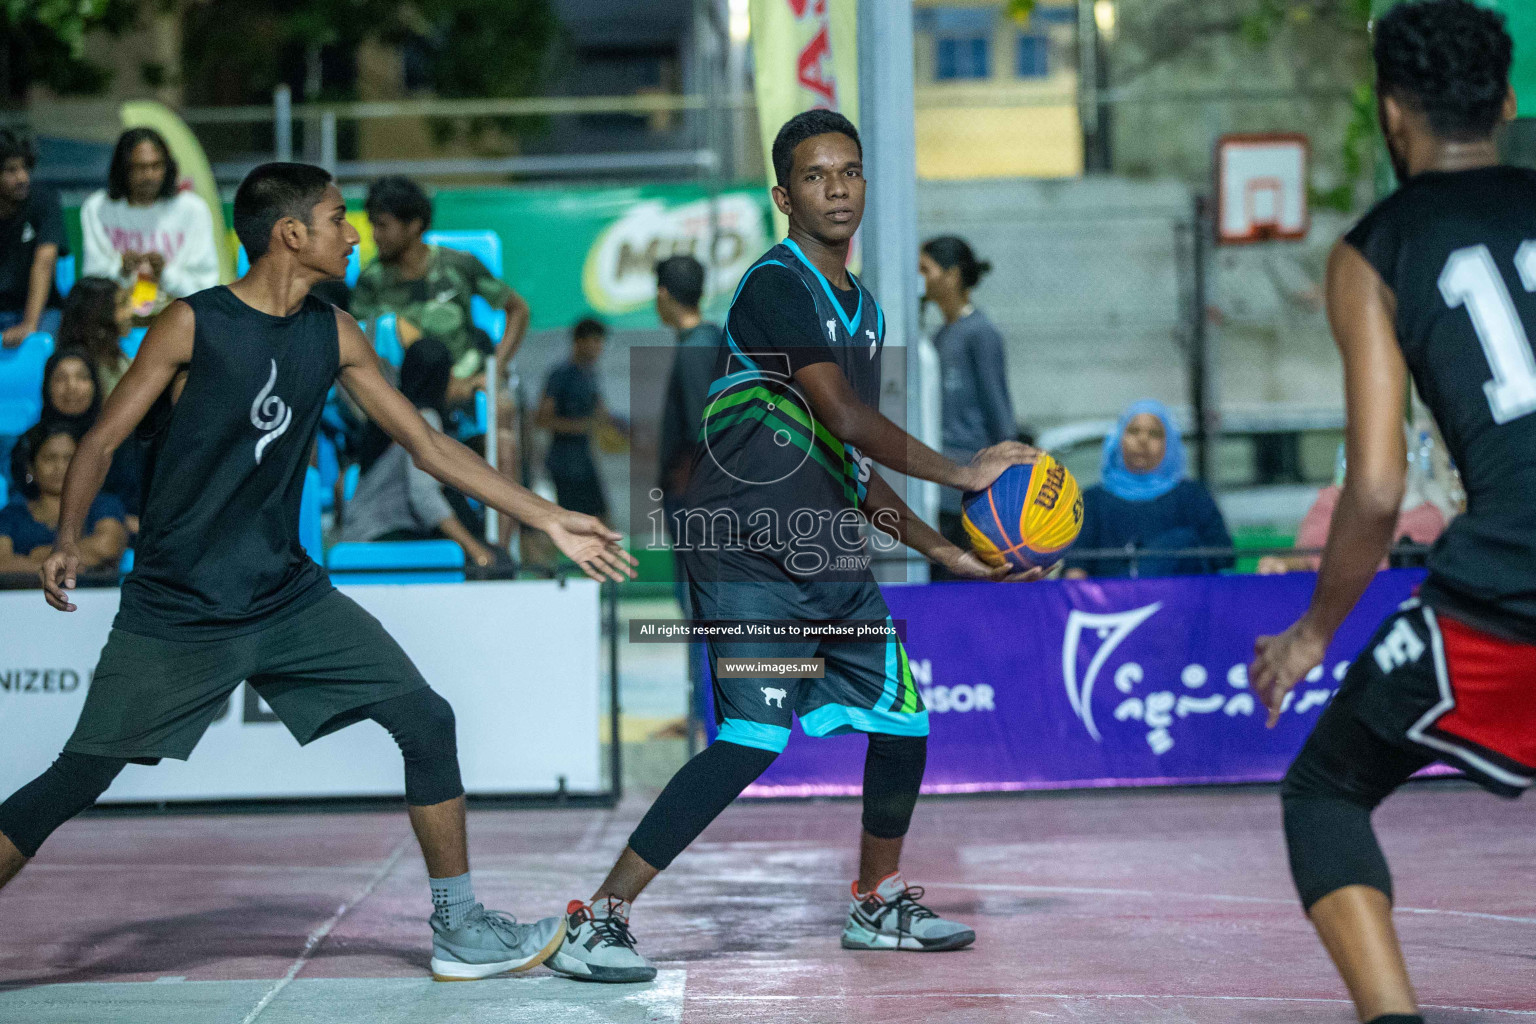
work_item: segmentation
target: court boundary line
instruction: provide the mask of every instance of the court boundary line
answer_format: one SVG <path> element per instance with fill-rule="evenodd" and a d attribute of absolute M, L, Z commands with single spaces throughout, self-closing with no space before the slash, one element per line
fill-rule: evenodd
<path fill-rule="evenodd" d="M 392 871 L 413 841 L 413 836 L 407 836 L 398 843 L 382 865 L 377 869 L 362 889 L 349 900 L 343 902 L 327 921 L 310 932 L 299 955 L 287 971 L 261 998 L 243 1020 L 241 1024 L 253 1024 L 278 995 L 292 982 L 307 964 L 320 944 L 350 911 L 363 902 Z"/>
<path fill-rule="evenodd" d="M 1130 993 L 1011 993 L 934 991 L 922 992 L 875 992 L 861 991 L 855 996 L 845 993 L 805 994 L 778 994 L 692 993 L 687 998 L 692 1001 L 741 1002 L 765 1001 L 780 1002 L 811 1000 L 824 1001 L 859 999 L 984 999 L 1008 1000 L 1053 999 L 1068 1001 L 1083 1000 L 1179 1000 L 1194 1001 L 1326 1004 L 1352 1006 L 1349 999 L 1318 997 L 1242 996 L 1237 995 Z M 1504 1014 L 1518 1016 L 1536 1016 L 1536 1010 L 1470 1006 L 1451 1004 L 1420 1004 L 1420 1009 Z"/>

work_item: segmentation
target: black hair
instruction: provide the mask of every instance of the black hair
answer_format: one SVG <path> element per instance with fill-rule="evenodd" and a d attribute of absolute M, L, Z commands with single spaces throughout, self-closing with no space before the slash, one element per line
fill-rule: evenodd
<path fill-rule="evenodd" d="M 607 325 L 594 317 L 584 317 L 576 322 L 572 329 L 572 335 L 573 341 L 589 337 L 605 337 L 608 333 Z"/>
<path fill-rule="evenodd" d="M 94 425 L 99 415 L 103 399 L 99 373 L 90 353 L 82 347 L 58 347 L 49 357 L 45 363 L 41 389 L 42 405 L 40 424 L 71 433 L 77 440 Z M 59 365 L 69 359 L 79 360 L 84 365 L 92 383 L 93 392 L 91 402 L 87 410 L 78 414 L 67 414 L 58 409 L 53 401 L 51 391 L 52 380 Z"/>
<path fill-rule="evenodd" d="M 31 477 L 31 467 L 38 453 L 50 439 L 59 435 L 66 435 L 78 442 L 79 435 L 64 425 L 43 420 L 34 425 L 17 438 L 11 454 L 9 467 L 13 491 L 18 492 L 31 501 L 42 494 L 36 480 Z"/>
<path fill-rule="evenodd" d="M 1463 0 L 1424 0 L 1400 4 L 1375 22 L 1373 47 L 1379 94 L 1399 99 L 1426 116 L 1431 132 L 1447 141 L 1474 141 L 1488 137 L 1498 126 L 1508 91 L 1513 46 L 1503 15 Z"/>
<path fill-rule="evenodd" d="M 13 159 L 20 158 L 29 171 L 35 168 L 37 161 L 36 147 L 30 134 L 24 131 L 4 128 L 0 128 L 0 166 Z"/>
<path fill-rule="evenodd" d="M 794 152 L 800 143 L 819 135 L 833 133 L 843 134 L 852 140 L 858 148 L 862 158 L 862 146 L 857 129 L 847 117 L 835 111 L 817 108 L 803 112 L 794 116 L 781 127 L 772 146 L 772 159 L 777 185 L 786 188 L 792 172 Z"/>
<path fill-rule="evenodd" d="M 233 206 L 233 227 L 252 265 L 267 253 L 274 224 L 285 218 L 294 217 L 309 226 L 312 210 L 332 182 L 331 174 L 319 166 L 300 163 L 274 162 L 260 165 L 248 174 L 237 189 Z"/>
<path fill-rule="evenodd" d="M 98 368 L 115 363 L 121 356 L 119 325 L 117 318 L 119 287 L 116 281 L 107 278 L 87 276 L 77 281 L 66 298 L 56 338 L 56 347 L 63 349 L 72 347 L 86 351 Z"/>
<path fill-rule="evenodd" d="M 410 178 L 398 175 L 380 177 L 371 184 L 363 207 L 370 216 L 380 213 L 386 213 L 407 224 L 415 220 L 421 220 L 424 231 L 431 227 L 433 213 L 431 200 L 419 184 Z"/>
<path fill-rule="evenodd" d="M 164 199 L 175 197 L 179 189 L 179 168 L 163 136 L 153 128 L 137 127 L 123 132 L 119 137 L 112 153 L 108 173 L 108 197 L 114 200 L 125 200 L 129 194 L 129 160 L 134 149 L 145 140 L 151 142 L 159 148 L 165 161 L 165 174 L 157 198 Z"/>
<path fill-rule="evenodd" d="M 705 269 L 697 259 L 689 255 L 679 253 L 661 261 L 656 265 L 657 284 L 665 288 L 670 296 L 684 307 L 698 309 L 704 291 Z"/>
<path fill-rule="evenodd" d="M 968 289 L 975 287 L 979 280 L 993 268 L 989 261 L 977 259 L 970 245 L 963 239 L 957 236 L 939 236 L 929 240 L 922 245 L 922 251 L 941 268 L 946 270 L 959 266 L 962 285 Z"/>

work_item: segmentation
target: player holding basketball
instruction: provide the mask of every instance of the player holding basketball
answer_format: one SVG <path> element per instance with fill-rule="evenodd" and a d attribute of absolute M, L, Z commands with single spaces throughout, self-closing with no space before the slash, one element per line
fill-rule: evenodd
<path fill-rule="evenodd" d="M 0 886 L 11 879 L 57 827 L 93 803 L 127 764 L 187 757 L 241 680 L 248 680 L 301 744 L 367 718 L 389 729 L 404 754 L 407 809 L 431 878 L 434 976 L 462 981 L 537 966 L 562 940 L 564 920 L 555 917 L 526 926 L 476 903 L 471 885 L 453 712 L 374 618 L 335 588 L 298 543 L 299 498 L 326 395 L 336 381 L 425 471 L 542 531 L 595 579 L 632 576 L 616 535 L 596 519 L 561 509 L 508 481 L 471 452 L 427 425 L 413 406 L 380 375 L 375 354 L 353 318 L 308 293 L 317 282 L 342 276 L 358 235 L 347 221 L 341 193 L 323 168 L 279 162 L 256 168 L 241 184 L 234 201 L 234 226 L 253 263 L 244 279 L 179 300 L 158 317 L 95 425 L 81 440 L 65 480 L 57 543 L 40 572 L 49 605 L 73 612 L 67 590 L 75 586 L 81 525 L 117 448 L 146 417 L 157 426 L 136 565 L 122 587 L 121 605 L 74 733 L 52 767 L 0 805 Z"/>
<path fill-rule="evenodd" d="M 1436 420 L 1467 486 L 1468 508 L 1437 542 L 1420 595 L 1387 620 L 1356 661 L 1284 780 L 1282 798 L 1291 866 L 1299 896 L 1365 1021 L 1422 1024 L 1391 918 L 1392 880 L 1370 824 L 1371 811 L 1420 767 L 1442 759 L 1499 795 L 1518 796 L 1536 777 L 1536 441 L 1536 364 L 1530 340 L 1536 314 L 1536 173 L 1498 165 L 1494 132 L 1515 109 L 1508 82 L 1512 45 L 1500 16 L 1462 0 L 1430 0 L 1395 7 L 1374 26 L 1380 120 L 1401 186 L 1348 233 L 1330 256 L 1327 307 L 1346 371 L 1348 471 L 1310 609 L 1282 635 L 1260 638 L 1249 677 L 1275 719 L 1295 682 L 1320 662 L 1335 631 L 1371 580 L 1390 543 L 1406 474 L 1402 417 L 1409 373 Z"/>
<path fill-rule="evenodd" d="M 966 490 L 984 490 L 1008 466 L 1033 460 L 1034 450 L 1013 442 L 982 451 L 970 466 L 957 466 L 918 442 L 878 412 L 884 318 L 874 298 L 846 268 L 849 245 L 863 214 L 866 187 L 859 136 L 846 117 L 819 109 L 798 115 L 782 127 L 771 150 L 777 180 L 772 199 L 789 220 L 789 235 L 746 271 L 731 307 L 685 502 L 688 510 L 673 523 L 698 620 L 815 622 L 842 619 L 889 621 L 889 613 L 869 567 L 858 523 L 864 517 L 959 576 L 994 579 L 1003 577 L 917 519 L 869 463 Z M 975 941 L 972 929 L 936 916 L 901 879 L 898 860 L 924 772 L 928 720 L 899 641 L 770 643 L 733 639 L 710 642 L 719 737 L 676 774 L 635 830 L 617 863 L 589 902 L 569 905 L 567 941 L 545 965 L 576 978 L 615 982 L 649 980 L 656 970 L 636 949 L 627 923 L 631 901 L 784 750 L 795 713 L 809 736 L 859 731 L 868 734 L 859 874 L 842 939 L 845 949 L 953 950 Z M 825 678 L 722 678 L 719 658 L 824 658 Z"/>

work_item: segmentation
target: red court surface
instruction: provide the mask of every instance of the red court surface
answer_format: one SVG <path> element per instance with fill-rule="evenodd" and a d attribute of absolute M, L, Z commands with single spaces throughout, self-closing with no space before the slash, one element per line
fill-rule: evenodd
<path fill-rule="evenodd" d="M 546 972 L 450 986 L 427 980 L 426 879 L 403 813 L 89 817 L 66 825 L 0 899 L 0 1021 L 32 1024 L 430 1022 L 991 1022 L 1042 1021 L 1212 1024 L 1352 1021 L 1353 1011 L 1292 895 L 1272 789 L 1209 789 L 928 800 L 919 806 L 905 872 L 940 913 L 974 923 L 980 939 L 972 950 L 942 954 L 847 953 L 838 947 L 859 816 L 854 802 L 745 804 L 733 807 L 643 897 L 632 920 L 641 947 L 664 968 L 653 986 L 598 986 L 568 981 Z M 1536 801 L 1506 804 L 1460 783 L 1414 785 L 1388 802 L 1376 817 L 1398 880 L 1399 924 L 1429 1021 L 1452 1022 L 1536 1020 Z M 470 821 L 476 889 L 488 905 L 528 916 L 548 914 L 594 888 L 644 807 L 631 803 L 618 810 L 476 811 Z"/>

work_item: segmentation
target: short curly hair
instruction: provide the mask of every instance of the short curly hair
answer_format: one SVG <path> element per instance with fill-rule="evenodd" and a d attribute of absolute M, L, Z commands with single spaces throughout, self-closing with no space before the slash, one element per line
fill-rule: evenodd
<path fill-rule="evenodd" d="M 1374 24 L 1374 53 L 1379 94 L 1399 99 L 1425 115 L 1432 132 L 1449 141 L 1471 141 L 1489 136 L 1498 127 L 1508 90 L 1513 46 L 1503 15 L 1464 0 L 1421 0 L 1397 5 Z"/>
<path fill-rule="evenodd" d="M 847 117 L 835 111 L 818 108 L 797 114 L 784 124 L 777 134 L 771 150 L 772 162 L 779 187 L 787 187 L 792 171 L 794 152 L 800 143 L 819 135 L 831 133 L 842 134 L 853 140 L 862 157 L 862 146 L 857 129 Z"/>

